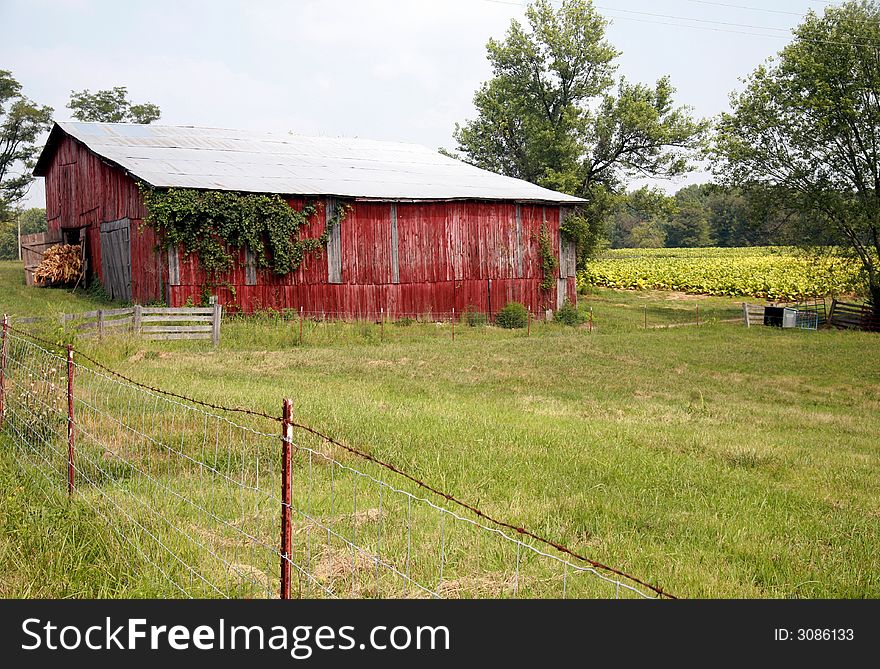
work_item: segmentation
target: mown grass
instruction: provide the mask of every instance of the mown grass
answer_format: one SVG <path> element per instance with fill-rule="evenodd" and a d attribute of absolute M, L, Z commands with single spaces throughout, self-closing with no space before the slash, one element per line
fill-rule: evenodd
<path fill-rule="evenodd" d="M 378 325 L 308 323 L 300 346 L 297 321 L 269 318 L 224 322 L 222 346 L 214 352 L 207 342 L 158 343 L 126 339 L 79 342 L 84 350 L 137 379 L 210 401 L 280 413 L 282 396 L 293 397 L 297 419 L 384 459 L 511 522 L 521 524 L 686 597 L 880 597 L 880 444 L 880 338 L 870 333 L 783 331 L 719 322 L 738 315 L 738 304 L 719 298 L 597 290 L 581 299 L 581 309 L 594 308 L 594 330 L 534 323 L 532 333 L 457 326 L 454 344 L 449 324 L 384 325 L 384 337 Z M 17 561 L 8 595 L 28 595 L 22 583 L 34 582 L 42 564 Z M 644 306 L 648 307 L 649 325 L 694 321 L 699 300 L 702 327 L 643 328 Z M 104 593 L 125 594 L 122 578 L 96 572 L 88 577 L 108 584 Z M 22 311 L 18 298 L 0 292 L 0 307 Z M 26 538 L 7 536 L 7 551 Z"/>

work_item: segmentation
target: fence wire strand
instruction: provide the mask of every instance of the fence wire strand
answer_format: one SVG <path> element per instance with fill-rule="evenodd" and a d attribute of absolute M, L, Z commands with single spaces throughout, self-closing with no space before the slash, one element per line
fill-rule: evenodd
<path fill-rule="evenodd" d="M 75 498 L 105 520 L 128 551 L 137 592 L 176 597 L 278 597 L 283 562 L 291 567 L 294 597 L 638 597 L 672 596 L 657 587 L 509 523 L 505 523 L 375 457 L 301 423 L 293 422 L 290 505 L 281 498 L 282 462 L 279 417 L 246 409 L 228 409 L 135 382 L 81 353 L 75 353 L 73 402 Z M 23 469 L 41 477 L 50 488 L 62 489 L 67 477 L 67 359 L 52 350 L 55 345 L 9 327 L 6 338 L 4 431 L 11 437 L 14 454 Z M 292 519 L 292 553 L 284 557 L 279 542 L 279 518 L 288 508 Z"/>

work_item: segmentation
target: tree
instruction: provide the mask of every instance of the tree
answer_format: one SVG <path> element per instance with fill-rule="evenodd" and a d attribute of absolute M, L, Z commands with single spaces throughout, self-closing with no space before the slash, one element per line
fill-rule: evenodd
<path fill-rule="evenodd" d="M 677 212 L 675 199 L 668 196 L 656 188 L 643 187 L 620 197 L 611 214 L 610 239 L 613 248 L 651 248 L 664 246 L 666 237 L 665 229 L 669 220 L 675 216 Z"/>
<path fill-rule="evenodd" d="M 38 150 L 36 143 L 37 137 L 51 125 L 52 107 L 37 105 L 22 94 L 19 82 L 15 80 L 10 71 L 0 70 L 0 220 L 6 220 L 17 202 L 23 198 L 33 180 L 31 173 Z"/>
<path fill-rule="evenodd" d="M 132 104 L 128 99 L 127 87 L 116 87 L 92 93 L 88 89 L 77 92 L 72 90 L 67 107 L 72 110 L 73 118 L 82 121 L 117 123 L 131 123 L 148 124 L 160 118 L 161 112 L 159 107 L 153 103 Z"/>
<path fill-rule="evenodd" d="M 10 220 L 0 221 L 0 259 L 18 259 L 18 226 L 21 225 L 21 234 L 25 235 L 47 231 L 47 225 L 45 209 L 41 208 L 31 208 L 26 210 L 12 213 Z"/>
<path fill-rule="evenodd" d="M 863 266 L 875 315 L 880 316 L 880 124 L 880 8 L 876 2 L 852 1 L 826 8 L 823 17 L 811 12 L 795 30 L 794 40 L 779 53 L 778 58 L 758 67 L 746 80 L 744 90 L 731 96 L 732 111 L 719 119 L 715 150 L 721 161 L 718 171 L 728 184 L 741 186 L 793 214 L 787 218 L 803 244 L 835 244 L 855 255 Z"/>
<path fill-rule="evenodd" d="M 693 247 L 705 247 L 711 245 L 709 230 L 709 223 L 705 212 L 699 201 L 684 201 L 678 205 L 676 215 L 665 224 L 665 246 L 674 248 Z"/>
<path fill-rule="evenodd" d="M 596 245 L 596 237 L 603 233 L 603 225 L 628 177 L 670 177 L 690 170 L 688 154 L 700 146 L 707 123 L 692 119 L 688 109 L 673 106 L 673 89 L 668 78 L 661 78 L 653 87 L 615 78 L 614 59 L 620 54 L 604 39 L 607 22 L 588 0 L 565 0 L 557 11 L 548 0 L 538 0 L 526 9 L 528 29 L 513 19 L 504 41 L 488 40 L 487 49 L 494 76 L 475 93 L 476 118 L 454 128 L 454 137 L 462 159 L 478 166 L 588 199 L 591 203 L 581 213 L 582 221 L 570 223 L 568 233 L 577 239 L 581 263 Z"/>

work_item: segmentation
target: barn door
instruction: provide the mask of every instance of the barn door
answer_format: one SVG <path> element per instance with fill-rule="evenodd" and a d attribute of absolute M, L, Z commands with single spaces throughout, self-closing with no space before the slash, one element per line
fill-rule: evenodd
<path fill-rule="evenodd" d="M 131 302 L 131 257 L 130 234 L 130 220 L 126 218 L 115 221 L 102 223 L 100 228 L 101 244 L 101 261 L 104 287 L 112 299 L 127 302 Z"/>

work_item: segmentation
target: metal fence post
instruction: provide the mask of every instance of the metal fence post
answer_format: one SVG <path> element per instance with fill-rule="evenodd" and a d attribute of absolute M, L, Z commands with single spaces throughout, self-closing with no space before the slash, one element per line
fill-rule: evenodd
<path fill-rule="evenodd" d="M 75 442 L 74 396 L 74 366 L 73 349 L 72 345 L 67 345 L 67 372 L 68 380 L 67 387 L 68 409 L 67 433 L 68 439 L 68 494 L 72 495 L 75 488 L 75 469 L 74 464 Z"/>
<path fill-rule="evenodd" d="M 281 483 L 282 487 L 281 530 L 281 552 L 280 599 L 290 599 L 291 586 L 290 582 L 291 568 L 291 514 L 292 504 L 291 475 L 292 419 L 292 401 L 286 397 L 283 401 L 282 428 L 282 472 Z"/>
<path fill-rule="evenodd" d="M 215 302 L 213 305 L 212 324 L 212 345 L 215 347 L 219 346 L 220 340 L 220 326 L 221 322 L 222 308 L 220 304 Z"/>
<path fill-rule="evenodd" d="M 699 326 L 700 324 L 699 304 L 697 304 L 696 307 L 696 325 Z"/>
<path fill-rule="evenodd" d="M 455 339 L 455 309 L 453 306 L 452 311 L 452 340 L 454 343 Z"/>
<path fill-rule="evenodd" d="M 645 305 L 644 308 L 644 328 L 647 329 L 647 305 Z"/>
<path fill-rule="evenodd" d="M 589 333 L 592 333 L 593 327 L 593 310 L 592 305 L 589 309 Z"/>
<path fill-rule="evenodd" d="M 299 312 L 299 344 L 302 345 L 303 343 L 303 317 L 304 315 L 303 311 L 303 307 L 301 304 Z"/>
<path fill-rule="evenodd" d="M 5 373 L 7 360 L 8 344 L 8 323 L 9 319 L 8 315 L 4 315 L 2 329 L 2 345 L 0 345 L 0 428 L 3 427 L 5 415 Z"/>
<path fill-rule="evenodd" d="M 384 311 L 384 307 L 380 307 L 380 342 L 384 344 L 384 324 L 385 320 Z"/>

